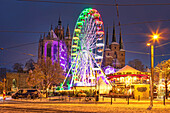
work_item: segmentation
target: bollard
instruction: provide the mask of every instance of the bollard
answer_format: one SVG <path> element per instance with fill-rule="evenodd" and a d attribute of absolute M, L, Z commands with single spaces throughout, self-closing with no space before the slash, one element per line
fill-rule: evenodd
<path fill-rule="evenodd" d="M 104 95 L 103 97 L 103 102 L 104 100 Z"/>
<path fill-rule="evenodd" d="M 138 101 L 140 101 L 140 95 L 138 95 Z"/>
<path fill-rule="evenodd" d="M 111 97 L 111 106 L 112 104 L 112 95 Z"/>
<path fill-rule="evenodd" d="M 128 97 L 128 106 L 129 104 L 129 95 Z"/>
<path fill-rule="evenodd" d="M 163 97 L 163 103 L 165 106 L 165 94 Z"/>
<path fill-rule="evenodd" d="M 116 101 L 116 98 L 114 96 L 114 101 Z"/>
<path fill-rule="evenodd" d="M 6 92 L 7 91 L 3 90 L 3 101 L 6 100 Z"/>

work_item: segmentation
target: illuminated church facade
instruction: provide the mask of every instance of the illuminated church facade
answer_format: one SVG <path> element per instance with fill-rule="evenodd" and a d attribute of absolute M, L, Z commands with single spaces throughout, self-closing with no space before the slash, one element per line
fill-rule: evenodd
<path fill-rule="evenodd" d="M 72 38 L 71 40 L 69 26 L 67 26 L 66 35 L 64 33 L 64 27 L 62 26 L 60 18 L 59 19 L 57 27 L 56 26 L 54 30 L 51 24 L 51 28 L 47 35 L 44 34 L 43 38 L 41 35 L 39 42 L 38 53 L 38 62 L 40 62 L 40 59 L 43 57 L 49 57 L 51 58 L 53 62 L 59 62 L 61 67 L 62 67 L 65 72 L 66 72 L 67 69 L 69 64 L 67 63 L 70 62 L 71 46 L 72 42 L 71 44 Z"/>

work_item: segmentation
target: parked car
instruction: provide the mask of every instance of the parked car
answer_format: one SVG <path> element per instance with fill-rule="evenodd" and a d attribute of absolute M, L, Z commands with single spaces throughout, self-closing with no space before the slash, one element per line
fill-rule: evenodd
<path fill-rule="evenodd" d="M 13 93 L 12 98 L 16 99 L 20 98 L 24 98 L 33 99 L 41 97 L 40 96 L 40 92 L 39 94 L 38 90 L 34 89 L 20 89 L 22 90 L 18 90 L 14 95 Z"/>
<path fill-rule="evenodd" d="M 12 91 L 9 91 L 5 94 L 8 96 L 10 96 L 16 92 Z"/>

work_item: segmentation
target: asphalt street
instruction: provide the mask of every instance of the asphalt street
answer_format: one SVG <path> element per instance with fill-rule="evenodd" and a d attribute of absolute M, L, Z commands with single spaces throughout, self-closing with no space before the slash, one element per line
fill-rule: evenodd
<path fill-rule="evenodd" d="M 67 112 L 76 113 L 144 113 L 170 113 L 170 105 L 169 103 L 165 105 L 157 103 L 158 104 L 154 104 L 153 108 L 148 110 L 149 104 L 147 103 L 139 103 L 141 102 L 135 103 L 135 104 L 131 102 L 132 103 L 128 105 L 126 102 L 118 102 L 124 100 L 118 100 L 111 105 L 109 101 L 108 103 L 106 98 L 105 101 L 106 102 L 101 102 L 95 103 L 94 101 L 90 102 L 88 102 L 76 100 L 67 101 L 63 100 L 63 101 L 55 99 L 42 99 L 44 100 L 37 99 L 33 100 L 21 99 L 11 99 L 9 100 L 0 102 L 0 113 L 63 113 Z"/>

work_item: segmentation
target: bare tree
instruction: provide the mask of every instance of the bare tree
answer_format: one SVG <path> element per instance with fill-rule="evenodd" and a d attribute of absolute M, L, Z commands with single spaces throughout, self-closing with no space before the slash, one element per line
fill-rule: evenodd
<path fill-rule="evenodd" d="M 3 90 L 3 86 L 4 86 L 3 82 L 0 81 L 0 92 L 4 91 Z"/>
<path fill-rule="evenodd" d="M 19 72 L 23 72 L 23 66 L 22 68 L 23 64 L 19 63 L 15 63 L 13 66 L 13 70 Z"/>
<path fill-rule="evenodd" d="M 29 72 L 30 70 L 34 70 L 34 63 L 35 63 L 33 59 L 31 59 L 27 61 L 23 70 L 26 72 Z"/>
<path fill-rule="evenodd" d="M 169 74 L 170 76 L 170 59 L 166 61 L 163 61 L 156 66 L 154 70 L 155 70 L 155 72 L 159 73 L 160 76 L 160 74 L 163 75 L 162 78 L 165 78 L 165 92 L 166 100 L 168 98 L 168 94 L 167 85 L 167 79 L 169 79 L 170 78 Z"/>
<path fill-rule="evenodd" d="M 52 84 L 58 84 L 62 82 L 63 82 L 64 78 L 65 78 L 63 69 L 61 68 L 60 64 L 56 62 L 52 62 L 52 60 L 48 57 L 46 58 L 42 58 L 40 64 L 34 64 L 35 69 L 34 70 L 29 72 L 29 76 L 27 80 L 28 84 L 33 86 L 42 86 L 42 84 L 45 88 L 46 92 L 46 97 L 48 97 L 48 93 L 47 90 L 50 86 Z"/>
<path fill-rule="evenodd" d="M 144 66 L 140 60 L 139 59 L 135 59 L 133 60 L 128 62 L 129 65 L 134 68 L 141 71 L 144 71 Z"/>

